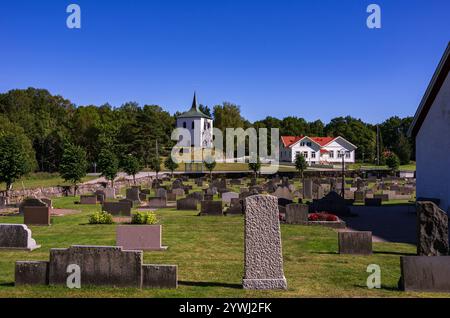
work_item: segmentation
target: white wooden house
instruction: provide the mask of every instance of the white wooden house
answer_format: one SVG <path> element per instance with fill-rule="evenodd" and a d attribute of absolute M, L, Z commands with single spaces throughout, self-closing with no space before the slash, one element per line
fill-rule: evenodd
<path fill-rule="evenodd" d="M 440 208 L 450 213 L 450 79 L 448 75 L 450 68 L 450 43 L 449 43 L 419 106 L 408 134 L 416 139 L 416 174 L 417 198 L 434 199 L 440 200 Z"/>

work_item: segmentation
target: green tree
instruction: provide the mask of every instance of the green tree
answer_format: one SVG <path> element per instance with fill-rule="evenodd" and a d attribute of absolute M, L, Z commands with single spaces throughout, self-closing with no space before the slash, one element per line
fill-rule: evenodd
<path fill-rule="evenodd" d="M 161 158 L 159 156 L 155 156 L 155 157 L 151 159 L 149 163 L 150 169 L 156 173 L 156 179 L 158 179 L 158 175 L 161 170 Z"/>
<path fill-rule="evenodd" d="M 124 172 L 131 176 L 133 176 L 133 183 L 136 184 L 136 174 L 142 169 L 141 164 L 139 160 L 134 156 L 130 154 L 123 157 L 121 161 L 121 166 Z"/>
<path fill-rule="evenodd" d="M 299 173 L 302 179 L 303 179 L 303 176 L 304 172 L 307 168 L 307 163 L 303 155 L 299 153 L 297 153 L 295 159 L 295 165 L 296 169 Z"/>
<path fill-rule="evenodd" d="M 119 168 L 119 161 L 116 156 L 110 149 L 106 148 L 105 148 L 100 151 L 100 152 L 98 156 L 98 167 L 101 172 L 101 175 L 111 182 L 112 187 L 114 187 L 114 181 L 117 176 Z"/>
<path fill-rule="evenodd" d="M 260 157 L 258 156 L 256 156 L 256 161 L 254 158 L 255 157 L 253 154 L 252 156 L 253 162 L 249 162 L 248 166 L 251 171 L 253 171 L 254 175 L 255 180 L 256 179 L 259 172 L 260 172 L 261 168 L 261 164 Z"/>
<path fill-rule="evenodd" d="M 390 169 L 394 174 L 398 169 L 400 165 L 400 161 L 398 157 L 395 153 L 390 153 L 386 158 L 386 164 Z"/>
<path fill-rule="evenodd" d="M 170 171 L 171 171 L 171 175 L 173 178 L 174 171 L 179 167 L 178 163 L 177 163 L 173 160 L 171 155 L 169 155 L 164 162 L 165 167 Z"/>
<path fill-rule="evenodd" d="M 216 162 L 213 158 L 207 158 L 204 162 L 204 164 L 207 170 L 209 171 L 210 175 L 210 179 L 212 182 L 212 172 L 215 168 L 217 163 Z"/>
<path fill-rule="evenodd" d="M 82 178 L 86 175 L 87 166 L 88 166 L 86 158 L 86 151 L 82 148 L 71 143 L 67 142 L 64 146 L 61 162 L 59 166 L 59 172 L 61 176 L 64 180 L 73 184 L 74 186 L 74 196 L 76 193 L 77 183 L 81 182 Z"/>
<path fill-rule="evenodd" d="M 32 170 L 32 164 L 29 159 L 26 149 L 26 145 L 23 144 L 23 140 L 18 136 L 10 134 L 3 135 L 0 135 L 0 183 L 6 183 L 6 192 L 7 196 L 12 187 L 13 183 Z"/>

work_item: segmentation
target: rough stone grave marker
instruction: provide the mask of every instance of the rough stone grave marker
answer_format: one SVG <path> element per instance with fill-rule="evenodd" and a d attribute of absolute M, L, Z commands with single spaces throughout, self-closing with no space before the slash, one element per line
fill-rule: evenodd
<path fill-rule="evenodd" d="M 245 199 L 245 263 L 243 285 L 243 289 L 287 289 L 287 284 L 283 269 L 283 263 L 281 237 L 279 218 L 278 201 L 276 197 L 268 195 L 255 195 Z"/>

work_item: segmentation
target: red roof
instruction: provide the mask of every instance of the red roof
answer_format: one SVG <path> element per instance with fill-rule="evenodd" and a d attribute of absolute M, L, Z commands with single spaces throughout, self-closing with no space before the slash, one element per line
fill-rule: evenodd
<path fill-rule="evenodd" d="M 329 151 L 325 149 L 320 149 L 320 152 L 323 153 L 329 153 Z"/>
<path fill-rule="evenodd" d="M 300 140 L 306 137 L 304 136 L 281 136 L 281 137 L 284 147 L 288 148 L 289 147 L 296 143 Z M 307 137 L 312 140 L 318 144 L 322 147 L 328 144 L 336 138 L 333 137 Z"/>

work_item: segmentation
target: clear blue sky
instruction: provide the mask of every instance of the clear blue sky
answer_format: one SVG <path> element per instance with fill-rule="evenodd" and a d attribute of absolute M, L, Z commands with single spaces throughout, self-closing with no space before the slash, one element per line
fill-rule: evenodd
<path fill-rule="evenodd" d="M 199 102 L 210 106 L 226 101 L 240 105 L 244 116 L 252 121 L 268 116 L 283 117 L 293 115 L 311 120 L 320 119 L 326 122 L 337 116 L 351 115 L 373 123 L 380 122 L 393 115 L 412 116 L 416 109 L 450 37 L 450 0 L 310 0 L 306 1 L 227 0 L 157 0 L 74 0 L 68 1 L 2 0 L 0 4 L 0 91 L 28 87 L 47 88 L 51 93 L 62 95 L 78 105 L 110 103 L 116 107 L 129 100 L 143 104 L 159 104 L 172 113 L 189 108 L 194 90 L 199 94 Z M 382 7 L 382 30 L 369 30 L 366 26 L 366 6 L 375 2 Z M 82 11 L 82 30 L 69 30 L 66 26 L 66 7 L 71 3 L 80 4 Z"/>

